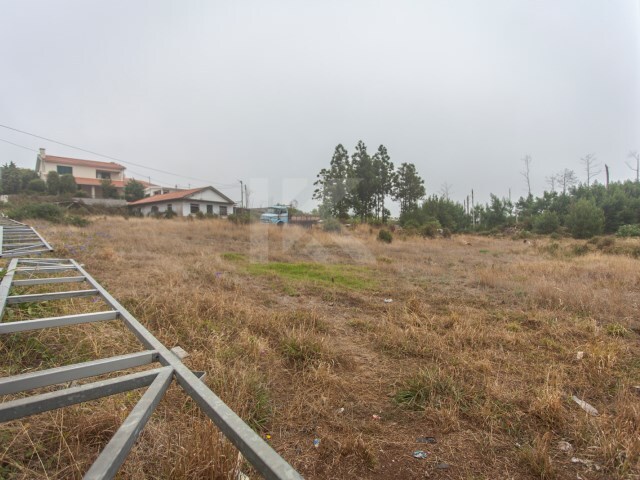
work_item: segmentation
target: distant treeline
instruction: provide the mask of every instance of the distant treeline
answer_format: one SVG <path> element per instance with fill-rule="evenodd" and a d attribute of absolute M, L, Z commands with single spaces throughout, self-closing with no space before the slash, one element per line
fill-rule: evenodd
<path fill-rule="evenodd" d="M 373 223 L 385 223 L 390 215 L 384 200 L 389 197 L 400 204 L 399 225 L 421 231 L 429 236 L 439 229 L 449 232 L 500 232 L 510 227 L 541 234 L 568 233 L 577 238 L 586 238 L 600 234 L 640 235 L 640 181 L 611 182 L 606 186 L 598 183 L 573 185 L 574 172 L 568 171 L 571 181 L 561 181 L 568 176 L 558 177 L 557 184 L 563 190 L 555 191 L 556 182 L 552 182 L 552 189 L 535 198 L 531 193 L 515 202 L 492 194 L 487 204 L 476 204 L 468 199 L 463 203 L 456 202 L 443 195 L 432 195 L 426 198 L 425 184 L 412 163 L 403 163 L 396 170 L 384 145 L 380 145 L 376 153 L 369 156 L 365 143 L 359 141 L 351 157 L 341 143 L 336 147 L 328 169 L 322 169 L 317 177 L 314 199 L 321 200 L 318 213 L 325 218 L 335 218 Z M 526 177 L 528 186 L 530 157 L 526 157 Z M 592 179 L 587 168 L 587 179 Z"/>

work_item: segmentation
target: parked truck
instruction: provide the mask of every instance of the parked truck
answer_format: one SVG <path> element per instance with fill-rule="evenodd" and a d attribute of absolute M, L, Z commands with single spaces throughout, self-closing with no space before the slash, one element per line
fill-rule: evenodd
<path fill-rule="evenodd" d="M 286 224 L 294 224 L 310 228 L 311 227 L 319 222 L 320 218 L 316 216 L 306 215 L 295 215 L 289 216 L 289 206 L 277 204 L 267 209 L 267 211 L 260 216 L 261 223 L 278 225 L 279 226 L 283 226 Z"/>

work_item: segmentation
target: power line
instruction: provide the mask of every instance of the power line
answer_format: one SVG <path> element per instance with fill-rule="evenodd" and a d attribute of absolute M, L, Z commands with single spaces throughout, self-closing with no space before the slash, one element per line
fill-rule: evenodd
<path fill-rule="evenodd" d="M 21 145 L 7 140 L 1 139 L 0 140 L 1 141 L 11 145 L 35 152 L 37 153 L 37 150 Z"/>
<path fill-rule="evenodd" d="M 205 182 L 228 188 L 235 187 L 235 185 L 229 184 L 224 184 L 219 182 L 215 182 L 205 179 L 186 176 L 163 170 L 124 160 L 80 147 L 75 146 L 70 144 L 55 140 L 29 132 L 5 125 L 0 124 L 0 127 L 37 138 L 88 153 L 115 161 L 139 167 L 173 176 L 193 180 L 200 182 Z M 27 148 L 20 145 L 14 144 L 23 148 Z"/>

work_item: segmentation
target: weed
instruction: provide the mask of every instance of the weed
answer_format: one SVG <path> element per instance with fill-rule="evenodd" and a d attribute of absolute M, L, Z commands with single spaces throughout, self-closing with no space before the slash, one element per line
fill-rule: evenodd
<path fill-rule="evenodd" d="M 607 335 L 614 337 L 626 337 L 629 332 L 627 328 L 622 325 L 618 323 L 609 323 L 605 328 Z"/>

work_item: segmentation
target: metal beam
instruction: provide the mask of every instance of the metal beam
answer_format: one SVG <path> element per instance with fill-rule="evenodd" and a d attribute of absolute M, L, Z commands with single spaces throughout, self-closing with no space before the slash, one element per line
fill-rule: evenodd
<path fill-rule="evenodd" d="M 9 263 L 5 274 L 0 283 L 0 319 L 2 318 L 12 284 L 13 279 L 18 263 L 18 259 L 12 259 Z"/>
<path fill-rule="evenodd" d="M 184 390 L 189 394 L 225 435 L 240 451 L 247 460 L 267 479 L 282 480 L 298 480 L 302 478 L 298 472 L 279 455 L 230 408 L 200 380 L 168 349 L 157 339 L 78 264 L 75 260 L 71 260 L 78 270 L 80 274 L 85 276 L 89 284 L 98 291 L 105 301 L 113 308 L 119 312 L 126 325 L 147 348 L 158 350 L 161 364 L 173 367 L 178 381 Z"/>
<path fill-rule="evenodd" d="M 113 478 L 125 460 L 136 440 L 171 383 L 173 376 L 173 368 L 165 367 L 160 372 L 141 398 L 83 478 L 87 480 L 100 480 Z"/>
<path fill-rule="evenodd" d="M 4 334 L 34 330 L 46 328 L 67 326 L 94 322 L 116 320 L 120 313 L 114 310 L 98 312 L 70 315 L 37 319 L 0 323 L 0 334 Z"/>
<path fill-rule="evenodd" d="M 122 376 L 107 380 L 87 384 L 43 394 L 18 399 L 0 404 L 0 422 L 5 422 L 76 404 L 136 389 L 150 385 L 156 377 L 164 369 L 160 368 Z"/>
<path fill-rule="evenodd" d="M 150 350 L 75 364 L 22 374 L 0 379 L 0 395 L 6 395 L 33 389 L 62 383 L 112 372 L 141 366 L 157 361 L 158 356 L 156 351 Z"/>
<path fill-rule="evenodd" d="M 14 304 L 32 302 L 41 302 L 55 300 L 78 297 L 98 295 L 98 291 L 94 289 L 90 289 L 88 290 L 83 290 L 69 291 L 34 294 L 16 295 L 7 297 L 7 304 Z"/>
<path fill-rule="evenodd" d="M 13 280 L 13 286 L 25 286 L 40 285 L 49 284 L 70 283 L 81 282 L 85 281 L 85 276 L 73 276 L 71 277 L 53 277 L 43 278 L 21 279 Z"/>

